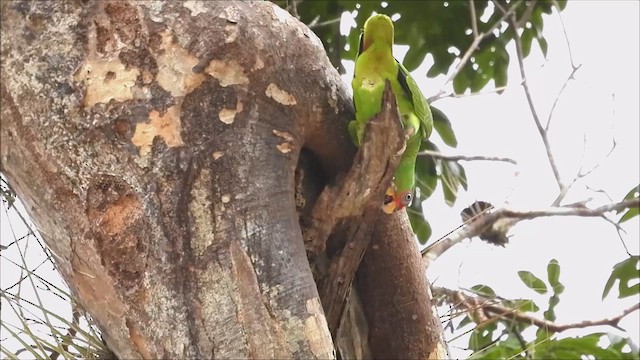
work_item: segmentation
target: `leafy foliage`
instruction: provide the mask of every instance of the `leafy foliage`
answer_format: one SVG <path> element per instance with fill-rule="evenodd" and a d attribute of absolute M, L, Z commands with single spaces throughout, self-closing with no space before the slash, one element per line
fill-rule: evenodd
<path fill-rule="evenodd" d="M 384 3 L 377 1 L 331 0 L 327 1 L 305 1 L 295 6 L 301 21 L 309 25 L 321 39 L 334 66 L 342 70 L 341 60 L 355 60 L 359 34 L 371 12 L 383 13 L 390 15 L 399 14 L 395 35 L 396 43 L 411 46 L 403 62 L 410 72 L 423 63 L 427 54 L 433 55 L 433 63 L 426 76 L 433 77 L 443 74 L 447 74 L 456 61 L 460 59 L 474 41 L 468 1 L 421 1 L 395 0 Z M 507 84 L 507 72 L 509 57 L 506 48 L 513 39 L 514 31 L 508 26 L 499 25 L 496 30 L 481 41 L 477 52 L 465 66 L 453 82 L 456 93 L 462 93 L 468 89 L 474 92 L 479 91 L 493 79 L 497 88 Z M 504 9 L 515 7 L 515 13 L 520 27 L 524 29 L 522 36 L 522 45 L 526 56 L 530 53 L 534 38 L 545 57 L 547 49 L 547 42 L 542 32 L 544 25 L 542 14 L 551 14 L 554 4 L 553 0 L 543 0 L 532 2 L 526 2 L 522 0 L 499 1 Z M 474 4 L 477 21 L 477 29 L 479 33 L 488 32 L 503 16 L 502 10 L 497 8 L 491 0 L 474 0 Z M 349 12 L 355 15 L 357 26 L 346 35 L 340 34 L 339 22 L 342 12 Z M 274 2 L 284 8 L 291 7 L 294 0 L 279 0 Z M 566 0 L 557 0 L 559 9 L 566 8 Z"/>
<path fill-rule="evenodd" d="M 479 324 L 473 329 L 469 342 L 469 349 L 475 351 L 470 359 L 576 359 L 592 357 L 598 359 L 640 359 L 640 353 L 630 339 L 599 332 L 580 337 L 571 337 L 560 339 L 553 333 L 542 327 L 538 328 L 535 339 L 530 342 L 525 341 L 521 335 L 524 330 L 532 325 L 526 322 L 518 322 L 507 317 L 490 320 L 490 323 Z M 560 281 L 560 266 L 557 260 L 553 259 L 548 263 L 547 270 L 548 285 L 542 279 L 527 271 L 521 271 L 517 273 L 525 285 L 538 293 L 546 293 L 549 288 L 554 292 L 549 301 L 549 307 L 544 313 L 544 320 L 555 321 L 554 307 L 560 302 L 560 296 L 564 291 L 565 287 Z M 540 310 L 533 301 L 520 299 L 521 300 L 499 300 L 501 306 L 512 309 L 521 313 L 533 313 Z M 498 298 L 493 289 L 485 285 L 476 285 L 470 291 L 488 300 Z M 460 322 L 458 329 L 473 322 L 473 315 L 468 315 Z M 616 266 L 628 268 L 632 258 Z"/>
<path fill-rule="evenodd" d="M 640 214 L 640 207 L 634 207 L 636 208 L 631 208 L 626 211 L 625 214 L 623 214 L 618 222 L 622 223 Z M 631 200 L 639 197 L 640 195 L 640 184 L 629 191 L 629 193 L 625 196 L 623 200 Z"/>
<path fill-rule="evenodd" d="M 478 34 L 474 34 L 468 1 L 367 1 L 339 0 L 315 1 L 277 0 L 276 4 L 293 12 L 319 36 L 333 65 L 343 72 L 341 60 L 355 60 L 360 32 L 367 18 L 374 12 L 398 17 L 395 28 L 395 43 L 411 46 L 402 62 L 410 72 L 423 63 L 427 54 L 432 55 L 433 63 L 426 75 L 432 77 L 448 73 L 472 45 L 477 35 L 487 33 L 475 50 L 473 55 L 453 80 L 453 88 L 456 93 L 477 92 L 493 80 L 496 87 L 506 86 L 509 57 L 506 48 L 514 38 L 512 26 L 507 26 L 503 12 L 512 9 L 518 21 L 517 26 L 524 29 L 521 40 L 525 53 L 529 55 L 534 38 L 538 43 L 542 52 L 546 55 L 547 43 L 542 33 L 543 25 L 542 13 L 550 14 L 555 2 L 560 10 L 565 8 L 566 1 L 541 0 L 529 3 L 522 0 L 501 1 L 501 8 L 497 8 L 492 0 L 476 0 L 472 2 L 476 16 L 475 23 Z M 421 215 L 421 203 L 435 191 L 439 179 L 446 203 L 450 206 L 454 205 L 460 188 L 467 189 L 467 180 L 464 167 L 459 162 L 438 160 L 425 156 L 419 156 L 416 166 L 417 191 L 413 206 L 408 210 L 410 221 L 420 243 L 425 244 L 431 234 L 431 228 L 427 220 Z M 456 147 L 457 141 L 450 122 L 443 112 L 432 106 L 435 131 L 447 146 Z M 346 34 L 340 34 L 340 17 L 346 12 L 354 16 L 357 25 Z M 428 141 L 423 144 L 422 150 L 438 151 L 436 145 Z"/>
<path fill-rule="evenodd" d="M 640 294 L 640 256 L 632 256 L 627 259 L 615 265 L 611 275 L 605 285 L 602 297 L 604 299 L 609 293 L 616 282 L 618 282 L 618 298 L 624 298 L 635 295 Z M 633 286 L 629 284 L 633 282 Z"/>
<path fill-rule="evenodd" d="M 464 168 L 456 161 L 440 160 L 428 155 L 419 154 L 416 161 L 415 171 L 416 181 L 416 194 L 409 215 L 413 228 L 421 244 L 425 244 L 431 233 L 430 227 L 427 220 L 422 215 L 422 202 L 432 195 L 436 188 L 439 180 L 442 187 L 446 203 L 450 206 L 454 205 L 460 188 L 467 189 L 467 178 Z M 458 144 L 451 128 L 451 126 L 445 116 L 445 120 L 434 120 L 434 125 L 436 122 L 440 124 L 434 127 L 438 133 L 443 137 L 443 141 L 453 144 Z M 432 142 L 426 139 L 421 146 L 420 151 L 430 151 L 440 153 L 439 148 Z M 428 232 L 419 230 L 426 227 L 430 228 Z"/>
<path fill-rule="evenodd" d="M 518 271 L 518 275 L 524 284 L 531 289 L 541 294 L 547 294 L 547 289 L 546 284 L 539 278 L 534 275 L 528 271 Z"/>

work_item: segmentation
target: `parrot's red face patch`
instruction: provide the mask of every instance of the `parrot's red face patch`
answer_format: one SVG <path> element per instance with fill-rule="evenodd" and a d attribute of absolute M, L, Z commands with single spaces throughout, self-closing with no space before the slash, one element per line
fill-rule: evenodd
<path fill-rule="evenodd" d="M 393 187 L 389 187 L 386 192 L 382 209 L 385 213 L 390 214 L 402 209 L 411 204 L 413 197 L 412 191 L 408 191 L 400 193 L 396 193 Z"/>

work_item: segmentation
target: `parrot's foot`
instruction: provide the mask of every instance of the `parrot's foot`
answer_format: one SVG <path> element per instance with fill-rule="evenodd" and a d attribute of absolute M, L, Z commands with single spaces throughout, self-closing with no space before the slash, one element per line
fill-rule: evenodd
<path fill-rule="evenodd" d="M 416 130 L 414 127 L 410 127 L 404 130 L 404 134 L 405 140 L 409 140 L 410 138 L 416 134 Z"/>

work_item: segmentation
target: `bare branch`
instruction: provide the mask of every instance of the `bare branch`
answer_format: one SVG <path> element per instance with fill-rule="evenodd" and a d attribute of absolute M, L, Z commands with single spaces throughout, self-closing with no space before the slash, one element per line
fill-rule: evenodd
<path fill-rule="evenodd" d="M 357 153 L 350 170 L 335 186 L 327 186 L 316 201 L 311 213 L 310 225 L 303 235 L 307 252 L 310 258 L 310 262 L 315 264 L 325 253 L 326 243 L 338 222 L 349 218 L 348 241 L 341 252 L 330 259 L 327 275 L 318 283 L 318 290 L 331 334 L 335 336 L 346 304 L 347 295 L 356 271 L 371 240 L 371 236 L 380 213 L 384 195 L 391 182 L 404 146 L 404 138 L 396 102 L 388 80 L 383 95 L 381 112 L 367 123 L 362 144 Z"/>
<path fill-rule="evenodd" d="M 614 103 L 612 106 L 612 115 L 611 119 L 612 135 L 612 143 L 611 147 L 608 152 L 601 161 L 597 162 L 592 168 L 585 172 L 583 168 L 583 163 L 576 177 L 576 180 L 587 176 L 599 167 L 602 162 L 609 158 L 609 157 L 617 147 L 617 142 L 615 136 L 615 94 L 612 94 L 612 99 Z"/>
<path fill-rule="evenodd" d="M 449 161 L 488 161 L 507 162 L 512 164 L 517 165 L 517 161 L 513 159 L 504 157 L 477 156 L 453 155 L 447 155 L 434 151 L 428 150 L 424 150 L 420 152 L 419 151 L 418 156 L 429 156 L 435 159 L 439 159 Z"/>
<path fill-rule="evenodd" d="M 482 310 L 484 316 L 479 317 L 478 327 L 503 319 L 514 320 L 522 323 L 531 324 L 553 333 L 561 332 L 566 330 L 596 326 L 611 326 L 620 330 L 619 324 L 620 320 L 626 316 L 640 309 L 640 303 L 634 305 L 626 309 L 620 314 L 614 317 L 595 320 L 590 320 L 566 324 L 559 324 L 543 319 L 536 318 L 531 315 L 512 308 L 496 304 L 491 300 L 481 296 L 470 296 L 462 292 L 443 288 L 432 287 L 433 293 L 445 296 L 445 301 L 458 307 L 462 307 L 466 311 L 472 311 L 475 315 Z"/>
<path fill-rule="evenodd" d="M 444 92 L 439 95 L 435 95 L 429 98 L 429 103 L 432 103 L 444 98 L 450 97 L 453 98 L 463 98 L 490 94 L 497 93 L 501 92 L 507 89 L 510 86 L 506 85 L 504 86 L 496 87 L 496 88 L 484 91 L 475 92 L 460 94 L 456 94 L 453 91 L 449 92 Z"/>
<path fill-rule="evenodd" d="M 569 39 L 563 19 L 559 5 L 556 0 L 553 0 L 553 3 L 556 8 L 558 12 L 558 16 L 560 20 L 564 35 L 567 45 L 567 47 L 572 68 L 576 70 L 576 66 L 574 62 L 571 48 Z M 578 65 L 579 68 L 582 65 Z"/>
<path fill-rule="evenodd" d="M 577 71 L 581 66 L 581 64 L 576 67 L 573 67 L 571 72 L 563 84 L 555 99 L 551 109 L 548 116 L 547 122 L 545 126 L 545 131 L 548 132 L 553 114 L 559 100 L 566 87 L 570 80 L 575 80 L 574 76 Z"/>
<path fill-rule="evenodd" d="M 570 183 L 561 190 L 556 198 L 552 204 L 552 206 L 559 206 L 561 202 L 564 198 L 570 189 L 578 180 L 583 178 L 589 175 L 598 168 L 605 160 L 609 158 L 616 148 L 617 146 L 617 142 L 615 138 L 615 128 L 614 124 L 615 120 L 615 106 L 612 109 L 612 143 L 611 147 L 605 156 L 592 167 L 586 171 L 584 169 L 584 156 L 586 152 L 586 146 L 587 140 L 585 135 L 583 142 L 583 148 L 581 164 L 580 168 L 575 176 Z M 607 196 L 611 202 L 613 200 L 607 195 Z M 614 101 L 615 99 L 615 95 L 613 95 Z"/>
<path fill-rule="evenodd" d="M 422 251 L 423 258 L 426 268 L 438 257 L 455 245 L 466 239 L 477 236 L 490 227 L 498 227 L 503 231 L 507 230 L 518 222 L 524 220 L 529 220 L 541 217 L 564 216 L 597 217 L 603 217 L 607 212 L 614 211 L 619 211 L 640 206 L 640 198 L 638 198 L 615 203 L 608 204 L 593 209 L 585 207 L 552 207 L 545 209 L 526 211 L 518 211 L 505 208 L 502 208 L 492 212 L 488 212 L 470 221 L 458 231 L 452 233 L 437 241 L 423 250 Z"/>
<path fill-rule="evenodd" d="M 474 37 L 475 38 L 477 38 L 479 34 L 478 33 L 477 19 L 476 14 L 474 0 L 468 0 L 469 4 L 468 5 L 470 9 L 470 13 L 472 29 Z"/>
<path fill-rule="evenodd" d="M 300 18 L 300 17 L 297 10 L 297 6 L 300 2 L 301 4 L 303 0 L 291 0 L 291 2 L 287 8 L 290 14 L 299 20 Z"/>
<path fill-rule="evenodd" d="M 525 12 L 522 16 L 518 21 L 518 26 L 521 27 L 525 26 L 527 22 L 531 16 L 533 11 L 535 8 L 537 1 L 538 0 L 534 0 L 529 3 Z"/>
<path fill-rule="evenodd" d="M 604 205 L 593 209 L 585 207 L 551 207 L 547 209 L 528 211 L 516 211 L 504 208 L 493 213 L 489 216 L 505 217 L 523 220 L 528 219 L 532 219 L 540 217 L 563 216 L 599 217 L 610 211 L 619 211 L 640 206 L 640 198 L 626 200 L 621 202 Z"/>
<path fill-rule="evenodd" d="M 521 41 L 520 37 L 518 33 L 517 21 L 514 15 L 511 15 L 511 21 L 512 29 L 514 32 L 514 37 L 516 45 L 517 55 L 522 84 L 530 109 L 533 118 L 544 145 L 549 163 L 552 170 L 558 186 L 561 192 L 565 187 L 562 181 L 552 152 L 547 133 L 541 123 L 528 86 L 524 65 L 524 58 Z"/>
<path fill-rule="evenodd" d="M 316 17 L 312 22 L 308 24 L 309 29 L 313 29 L 329 25 L 340 22 L 341 21 L 341 17 L 336 18 L 329 20 L 321 22 L 318 22 L 319 17 Z"/>

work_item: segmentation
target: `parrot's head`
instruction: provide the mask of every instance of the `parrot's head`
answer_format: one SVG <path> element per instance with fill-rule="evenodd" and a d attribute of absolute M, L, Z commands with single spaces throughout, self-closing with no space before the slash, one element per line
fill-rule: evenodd
<path fill-rule="evenodd" d="M 389 187 L 386 192 L 384 202 L 382 209 L 386 214 L 391 214 L 406 207 L 410 205 L 413 199 L 413 191 L 410 189 L 405 191 L 397 192 L 393 187 Z"/>
<path fill-rule="evenodd" d="M 368 18 L 364 26 L 364 39 L 360 42 L 361 46 L 360 53 L 366 50 L 373 42 L 382 41 L 390 47 L 393 45 L 394 39 L 394 28 L 393 21 L 387 15 L 381 14 L 377 14 Z"/>

